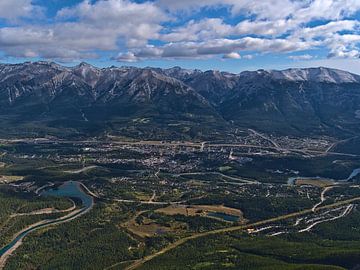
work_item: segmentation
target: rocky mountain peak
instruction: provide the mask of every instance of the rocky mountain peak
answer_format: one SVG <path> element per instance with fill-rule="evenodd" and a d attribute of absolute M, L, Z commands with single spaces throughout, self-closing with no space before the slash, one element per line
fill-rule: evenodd
<path fill-rule="evenodd" d="M 302 69 L 298 68 L 294 68 L 281 71 L 272 70 L 268 71 L 274 79 L 282 80 L 297 81 L 306 81 L 328 83 L 333 83 L 337 84 L 344 83 L 355 83 L 360 82 L 360 76 L 344 71 L 336 69 L 332 69 L 323 67 L 318 67 L 316 68 L 306 68 Z"/>
<path fill-rule="evenodd" d="M 81 63 L 73 68 L 73 73 L 84 80 L 84 82 L 93 88 L 94 88 L 98 81 L 99 81 L 101 74 L 101 70 L 87 63 L 83 62 L 81 62 Z"/>

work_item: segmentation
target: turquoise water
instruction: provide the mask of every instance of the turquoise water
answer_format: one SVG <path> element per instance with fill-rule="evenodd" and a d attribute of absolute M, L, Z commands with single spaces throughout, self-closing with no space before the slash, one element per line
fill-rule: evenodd
<path fill-rule="evenodd" d="M 63 184 L 57 188 L 50 189 L 45 191 L 41 193 L 41 196 L 65 197 L 76 198 L 81 200 L 83 207 L 87 208 L 91 206 L 93 202 L 93 201 L 92 197 L 83 191 L 79 182 L 73 181 L 68 181 Z"/>
<path fill-rule="evenodd" d="M 85 211 L 89 209 L 93 204 L 93 198 L 82 190 L 81 185 L 79 182 L 72 181 L 68 181 L 62 185 L 57 188 L 52 189 L 42 192 L 41 196 L 69 197 L 80 199 L 83 207 L 81 211 L 74 214 L 70 216 L 64 218 L 60 218 L 56 220 L 50 220 L 40 225 L 38 225 L 25 231 L 20 234 L 11 242 L 0 250 L 0 256 L 1 256 L 14 246 L 18 242 L 24 238 L 25 236 L 34 231 L 52 224 L 66 221 L 74 218 L 80 215 Z"/>
<path fill-rule="evenodd" d="M 239 217 L 237 216 L 227 214 L 219 212 L 211 212 L 207 214 L 208 216 L 213 217 L 219 218 L 225 220 L 225 221 L 236 222 L 239 220 Z"/>
<path fill-rule="evenodd" d="M 359 174 L 360 174 L 360 168 L 353 170 L 349 177 L 347 178 L 347 182 L 348 181 L 355 177 Z"/>

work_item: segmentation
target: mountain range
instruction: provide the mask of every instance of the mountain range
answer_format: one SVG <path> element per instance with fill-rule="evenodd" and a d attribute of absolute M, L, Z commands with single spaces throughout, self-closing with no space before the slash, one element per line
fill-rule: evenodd
<path fill-rule="evenodd" d="M 51 62 L 42 61 L 17 64 L 0 64 L 0 112 L 1 136 L 92 136 L 106 133 L 148 139 L 223 139 L 236 128 L 252 128 L 269 133 L 300 136 L 315 135 L 325 135 L 343 137 L 360 133 L 360 76 L 339 70 L 326 68 L 289 69 L 281 71 L 271 70 L 246 71 L 236 74 L 211 70 L 206 71 L 183 69 L 177 66 L 171 69 L 124 67 L 97 68 L 86 63 L 82 63 L 74 67 L 67 67 Z"/>

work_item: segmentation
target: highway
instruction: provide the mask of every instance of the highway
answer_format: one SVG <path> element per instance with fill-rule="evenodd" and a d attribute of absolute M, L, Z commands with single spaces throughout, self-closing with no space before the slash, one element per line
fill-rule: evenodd
<path fill-rule="evenodd" d="M 0 143 L 21 143 L 19 142 L 28 143 L 71 143 L 75 144 L 81 143 L 98 144 L 102 144 L 106 143 L 116 145 L 142 146 L 177 147 L 190 147 L 199 148 L 199 150 L 203 150 L 206 148 L 212 148 L 216 147 L 221 148 L 223 147 L 236 148 L 261 149 L 266 150 L 273 150 L 281 152 L 294 152 L 306 154 L 331 155 L 354 157 L 358 157 L 360 155 L 351 154 L 347 153 L 328 151 L 331 149 L 318 150 L 304 149 L 300 149 L 281 147 L 275 142 L 266 137 L 264 137 L 268 140 L 274 145 L 272 146 L 267 146 L 247 144 L 237 143 L 216 143 L 206 142 L 206 144 L 203 142 L 184 142 L 148 141 L 118 141 L 88 140 L 79 141 L 67 140 L 46 140 L 22 139 L 12 140 L 0 139 Z"/>
<path fill-rule="evenodd" d="M 132 270 L 136 269 L 145 263 L 150 261 L 159 256 L 166 253 L 187 242 L 191 240 L 216 234 L 226 233 L 241 230 L 251 229 L 252 228 L 263 225 L 267 225 L 271 223 L 276 222 L 309 214 L 313 213 L 313 209 L 306 209 L 300 211 L 268 219 L 249 224 L 230 227 L 196 234 L 180 239 L 161 250 L 153 254 L 146 256 L 143 258 L 136 261 L 124 269 L 127 270 Z M 360 201 L 360 197 L 356 197 L 351 199 L 341 201 L 331 204 L 316 208 L 316 211 L 333 208 L 349 204 Z M 345 215 L 349 209 L 347 208 Z"/>

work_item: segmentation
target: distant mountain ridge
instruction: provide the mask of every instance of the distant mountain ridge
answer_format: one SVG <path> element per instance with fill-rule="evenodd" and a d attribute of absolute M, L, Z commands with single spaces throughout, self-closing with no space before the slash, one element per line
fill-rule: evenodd
<path fill-rule="evenodd" d="M 177 67 L 167 69 L 153 68 L 120 67 L 98 68 L 84 62 L 74 67 L 67 67 L 51 62 L 41 62 L 16 64 L 0 64 L 0 122 L 5 127 L 2 134 L 17 134 L 19 130 L 35 134 L 78 134 L 85 136 L 107 132 L 120 134 L 124 136 L 193 138 L 218 137 L 235 127 L 254 128 L 267 132 L 302 135 L 307 134 L 322 134 L 339 136 L 340 133 L 353 134 L 359 132 L 360 116 L 360 76 L 345 71 L 321 67 L 302 69 L 244 71 L 238 74 L 210 70 L 206 71 L 184 69 Z"/>

